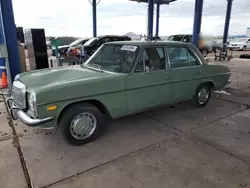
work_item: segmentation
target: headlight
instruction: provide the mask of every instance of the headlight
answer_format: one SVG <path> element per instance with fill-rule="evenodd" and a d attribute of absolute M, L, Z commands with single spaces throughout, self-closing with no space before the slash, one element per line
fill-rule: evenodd
<path fill-rule="evenodd" d="M 37 109 L 36 98 L 36 94 L 33 92 L 31 92 L 28 97 L 28 100 L 29 108 L 35 117 L 36 115 L 37 117 Z"/>
<path fill-rule="evenodd" d="M 19 74 L 15 76 L 14 81 L 16 81 L 20 80 L 20 78 Z"/>

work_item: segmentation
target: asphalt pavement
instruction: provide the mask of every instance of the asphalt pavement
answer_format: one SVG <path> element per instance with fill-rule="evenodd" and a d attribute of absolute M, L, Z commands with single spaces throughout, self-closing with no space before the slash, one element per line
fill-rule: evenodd
<path fill-rule="evenodd" d="M 0 99 L 0 188 L 28 188 L 33 187 L 38 188 L 42 187 L 57 188 L 71 187 L 78 188 L 92 188 L 107 187 L 111 188 L 164 187 L 172 188 L 197 187 L 209 188 L 213 187 L 224 188 L 250 188 L 250 125 L 250 61 L 235 59 L 228 62 L 209 62 L 219 64 L 226 64 L 230 67 L 232 72 L 231 83 L 225 87 L 223 91 L 216 92 L 207 107 L 200 109 L 193 108 L 189 103 L 185 103 L 164 107 L 127 117 L 111 121 L 109 131 L 101 138 L 96 141 L 80 147 L 69 146 L 61 139 L 55 131 L 27 127 L 19 121 L 12 121 L 5 106 L 4 99 Z"/>

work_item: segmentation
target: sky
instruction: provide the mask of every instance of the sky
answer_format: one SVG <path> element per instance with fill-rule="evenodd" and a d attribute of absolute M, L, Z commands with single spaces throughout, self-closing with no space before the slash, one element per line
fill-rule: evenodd
<path fill-rule="evenodd" d="M 92 37 L 92 7 L 89 0 L 12 0 L 13 4 L 15 20 L 17 26 L 21 26 L 25 28 L 44 28 L 47 36 L 64 36 L 87 37 Z M 97 35 L 116 34 L 122 35 L 128 32 L 132 32 L 138 34 L 146 34 L 147 20 L 147 4 L 134 2 L 127 0 L 101 0 L 97 7 Z M 160 36 L 168 36 L 174 34 L 185 34 L 192 33 L 194 12 L 194 8 L 195 0 L 179 0 L 168 5 L 161 6 L 160 19 L 160 25 L 159 32 Z M 202 24 L 201 32 L 205 34 L 214 35 L 223 35 L 227 2 L 226 0 L 204 0 Z M 246 28 L 250 26 L 250 0 L 233 0 L 233 6 L 229 34 L 233 35 L 246 34 Z"/>

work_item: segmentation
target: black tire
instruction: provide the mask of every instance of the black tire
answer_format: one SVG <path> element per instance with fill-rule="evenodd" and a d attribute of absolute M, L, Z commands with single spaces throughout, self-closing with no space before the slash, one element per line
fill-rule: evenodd
<path fill-rule="evenodd" d="M 211 97 L 211 95 L 212 87 L 210 83 L 203 83 L 205 84 L 201 84 L 197 87 L 195 95 L 193 99 L 194 105 L 197 108 L 201 108 L 206 106 L 209 101 Z M 208 97 L 202 104 L 199 99 L 199 94 L 202 89 L 206 89 L 208 93 Z"/>
<path fill-rule="evenodd" d="M 242 51 L 245 51 L 246 50 L 246 46 L 243 46 Z"/>
<path fill-rule="evenodd" d="M 73 105 L 66 109 L 61 116 L 61 117 L 58 123 L 58 127 L 59 133 L 64 140 L 71 145 L 73 145 L 78 146 L 83 145 L 95 140 L 99 137 L 101 136 L 104 131 L 104 120 L 103 115 L 97 107 L 91 104 L 87 103 L 80 103 Z M 70 129 L 71 127 L 71 123 L 74 119 L 76 117 L 80 114 L 85 112 L 86 114 L 86 112 L 92 114 L 96 119 L 96 127 L 93 133 L 88 137 L 84 139 L 76 139 L 72 134 Z"/>
<path fill-rule="evenodd" d="M 208 53 L 209 53 L 208 50 L 204 49 L 206 50 L 203 50 L 202 55 L 203 53 L 203 57 L 207 57 Z"/>

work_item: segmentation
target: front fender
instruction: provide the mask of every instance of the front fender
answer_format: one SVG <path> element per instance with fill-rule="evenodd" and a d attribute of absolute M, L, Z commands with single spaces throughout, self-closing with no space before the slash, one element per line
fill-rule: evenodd
<path fill-rule="evenodd" d="M 126 114 L 126 94 L 125 90 L 121 91 L 109 93 L 97 96 L 88 97 L 84 98 L 77 98 L 79 99 L 61 101 L 44 105 L 42 105 L 38 106 L 38 113 L 40 118 L 51 116 L 55 118 L 55 121 L 58 121 L 58 118 L 64 109 L 68 106 L 72 104 L 83 102 L 87 102 L 93 100 L 98 101 L 105 106 L 109 113 L 112 119 L 113 118 L 117 118 L 122 116 Z M 58 107 L 55 110 L 49 111 L 48 110 L 49 105 L 50 106 L 54 106 Z"/>

